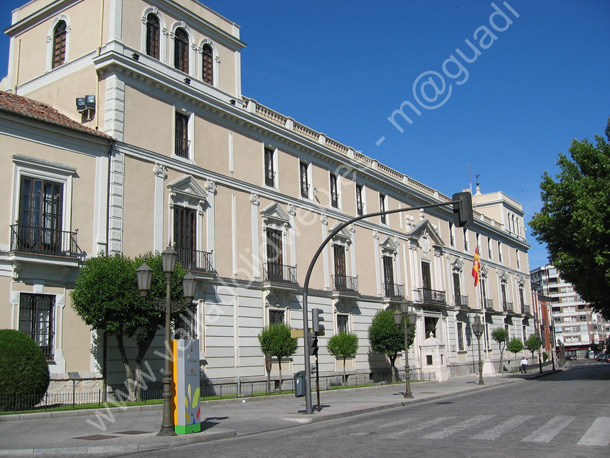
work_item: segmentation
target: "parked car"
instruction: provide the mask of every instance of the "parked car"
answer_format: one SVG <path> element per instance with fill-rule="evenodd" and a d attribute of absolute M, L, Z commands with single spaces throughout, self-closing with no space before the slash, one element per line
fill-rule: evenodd
<path fill-rule="evenodd" d="M 606 363 L 610 363 L 610 354 L 607 354 L 605 360 Z"/>
<path fill-rule="evenodd" d="M 604 353 L 598 353 L 595 358 L 598 361 L 605 361 L 607 355 Z"/>

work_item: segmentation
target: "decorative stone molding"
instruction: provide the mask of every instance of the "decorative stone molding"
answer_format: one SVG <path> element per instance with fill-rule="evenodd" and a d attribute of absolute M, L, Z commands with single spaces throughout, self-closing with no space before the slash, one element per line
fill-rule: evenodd
<path fill-rule="evenodd" d="M 165 180 L 168 176 L 168 172 L 167 167 L 161 164 L 157 163 L 156 163 L 154 168 L 153 171 L 155 175 L 156 176 Z"/>
<path fill-rule="evenodd" d="M 207 191 L 213 194 L 217 194 L 217 187 L 216 183 L 212 180 L 208 180 L 206 184 L 206 187 Z"/>
<path fill-rule="evenodd" d="M 250 200 L 253 206 L 259 206 L 260 204 L 260 198 L 258 194 L 252 193 L 251 192 Z"/>

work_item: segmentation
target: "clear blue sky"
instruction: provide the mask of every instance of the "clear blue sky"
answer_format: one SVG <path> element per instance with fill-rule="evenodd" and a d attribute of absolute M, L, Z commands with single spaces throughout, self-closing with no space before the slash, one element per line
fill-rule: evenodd
<path fill-rule="evenodd" d="M 242 53 L 242 93 L 412 177 L 448 195 L 470 186 L 469 164 L 473 185 L 479 173 L 482 192 L 502 191 L 523 204 L 527 223 L 541 207 L 539 185 L 544 171 L 555 173 L 558 152 L 567 153 L 572 139 L 590 138 L 603 133 L 610 113 L 610 91 L 609 86 L 610 0 L 553 1 L 511 0 L 494 2 L 512 23 L 498 14 L 489 21 L 494 9 L 491 2 L 482 0 L 392 1 L 352 0 L 262 1 L 242 0 L 211 0 L 202 2 L 241 26 L 241 39 L 248 44 Z M 546 250 L 529 235 L 531 269 L 547 263 Z M 413 123 L 397 118 L 402 134 L 386 119 L 406 100 L 421 114 L 408 107 L 404 110 Z M 10 11 L 26 1 L 3 0 L 0 7 L 3 29 L 10 25 Z M 6 74 L 8 39 L 0 41 L 1 74 Z M 495 41 L 481 29 L 473 36 L 482 25 L 495 35 Z M 446 92 L 434 95 L 434 82 L 439 93 L 444 80 Z M 476 52 L 465 42 L 469 39 L 479 56 L 472 62 Z"/>

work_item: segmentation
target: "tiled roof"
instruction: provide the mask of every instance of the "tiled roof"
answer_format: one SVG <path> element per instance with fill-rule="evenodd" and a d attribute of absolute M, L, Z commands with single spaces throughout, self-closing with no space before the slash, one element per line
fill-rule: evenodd
<path fill-rule="evenodd" d="M 112 139 L 112 137 L 102 132 L 86 127 L 62 114 L 54 108 L 43 103 L 24 97 L 3 91 L 0 91 L 0 111 L 14 114 L 69 129 L 107 139 Z"/>

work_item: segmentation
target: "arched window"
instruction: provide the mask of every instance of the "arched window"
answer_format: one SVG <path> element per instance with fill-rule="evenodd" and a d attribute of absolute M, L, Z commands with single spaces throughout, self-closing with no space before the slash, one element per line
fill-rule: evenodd
<path fill-rule="evenodd" d="M 151 13 L 147 15 L 146 36 L 146 54 L 156 59 L 159 59 L 159 33 L 160 29 L 159 20 L 156 14 Z"/>
<path fill-rule="evenodd" d="M 174 57 L 174 64 L 175 68 L 184 72 L 187 73 L 189 68 L 188 57 L 189 50 L 188 45 L 188 36 L 186 32 L 183 28 L 178 28 L 175 32 Z"/>
<path fill-rule="evenodd" d="M 66 22 L 62 20 L 63 21 L 59 21 L 54 29 L 53 36 L 53 55 L 52 68 L 55 68 L 61 65 L 65 62 L 66 50 L 66 37 L 67 33 L 66 26 Z"/>
<path fill-rule="evenodd" d="M 203 82 L 208 84 L 213 85 L 213 52 L 211 47 L 208 43 L 202 46 L 202 76 Z"/>

